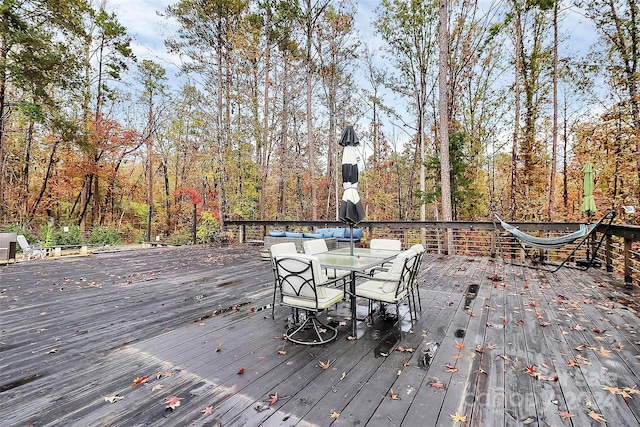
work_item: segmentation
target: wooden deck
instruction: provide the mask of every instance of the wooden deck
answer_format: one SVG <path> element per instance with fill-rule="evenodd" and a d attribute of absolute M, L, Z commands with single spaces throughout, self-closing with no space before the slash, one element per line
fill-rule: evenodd
<path fill-rule="evenodd" d="M 358 340 L 349 340 L 349 316 L 345 304 L 329 314 L 342 330 L 337 340 L 323 347 L 303 347 L 282 340 L 288 309 L 276 306 L 276 318 L 271 320 L 272 273 L 268 262 L 261 260 L 259 247 L 235 245 L 222 248 L 202 245 L 128 251 L 77 258 L 23 262 L 0 267 L 0 426 L 278 426 L 345 425 L 372 426 L 639 426 L 640 414 L 640 327 L 636 294 L 616 285 L 622 280 L 599 270 L 582 271 L 565 268 L 554 274 L 487 258 L 425 256 L 420 275 L 422 311 L 412 332 L 407 317 L 399 347 L 384 356 L 398 332 L 392 321 L 375 317 L 373 326 L 360 321 Z M 432 358 L 424 353 L 438 346 Z"/>

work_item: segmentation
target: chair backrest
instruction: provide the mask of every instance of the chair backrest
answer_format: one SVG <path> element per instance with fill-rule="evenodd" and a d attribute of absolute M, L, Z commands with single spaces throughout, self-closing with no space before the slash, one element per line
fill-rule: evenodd
<path fill-rule="evenodd" d="M 401 250 L 402 243 L 400 240 L 392 239 L 375 238 L 370 241 L 370 249 L 393 250 Z"/>
<path fill-rule="evenodd" d="M 294 242 L 284 242 L 280 243 L 274 244 L 269 247 L 270 256 L 272 269 L 273 269 L 276 281 L 278 281 L 278 278 L 276 269 L 275 258 L 280 255 L 289 254 L 296 254 L 297 250 L 296 246 Z"/>
<path fill-rule="evenodd" d="M 29 251 L 31 248 L 24 235 L 17 235 L 17 241 L 19 245 L 23 252 L 25 251 Z"/>
<path fill-rule="evenodd" d="M 387 272 L 382 274 L 385 280 L 382 287 L 383 292 L 388 293 L 394 292 L 397 295 L 404 291 L 410 286 L 416 262 L 417 262 L 418 254 L 412 250 L 404 250 L 394 259 L 393 263 Z"/>
<path fill-rule="evenodd" d="M 325 239 L 314 239 L 303 242 L 303 249 L 305 254 L 310 255 L 314 255 L 320 253 L 327 252 L 328 248 Z"/>
<path fill-rule="evenodd" d="M 281 288 L 282 295 L 285 296 L 315 300 L 326 297 L 326 291 L 324 287 L 320 285 L 326 280 L 322 272 L 318 258 L 312 255 L 300 254 L 290 255 L 280 255 L 275 257 L 276 269 Z"/>

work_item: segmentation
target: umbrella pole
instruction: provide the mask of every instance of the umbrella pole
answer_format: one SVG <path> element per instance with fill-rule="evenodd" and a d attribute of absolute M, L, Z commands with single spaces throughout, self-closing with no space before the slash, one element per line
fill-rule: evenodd
<path fill-rule="evenodd" d="M 350 239 L 350 255 L 353 256 L 353 227 L 350 223 L 349 227 Z"/>

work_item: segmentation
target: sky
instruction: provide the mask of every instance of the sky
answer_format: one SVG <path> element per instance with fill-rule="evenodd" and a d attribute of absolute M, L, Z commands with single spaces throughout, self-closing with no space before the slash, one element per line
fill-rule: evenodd
<path fill-rule="evenodd" d="M 181 64 L 179 56 L 168 53 L 163 41 L 177 32 L 178 25 L 173 21 L 161 16 L 167 6 L 177 3 L 178 0 L 107 0 L 106 9 L 116 13 L 121 24 L 126 27 L 133 40 L 132 45 L 133 52 L 139 60 L 146 59 L 151 59 L 165 67 L 169 74 L 171 70 L 177 70 Z M 364 41 L 376 44 L 371 24 L 371 18 L 378 1 L 373 0 L 357 1 L 358 5 L 356 24 Z"/>

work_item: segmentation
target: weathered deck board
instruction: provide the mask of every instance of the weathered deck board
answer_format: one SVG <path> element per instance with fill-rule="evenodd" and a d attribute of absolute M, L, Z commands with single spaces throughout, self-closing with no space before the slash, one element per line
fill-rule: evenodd
<path fill-rule="evenodd" d="M 337 340 L 325 346 L 305 347 L 282 341 L 289 309 L 277 306 L 271 319 L 272 271 L 254 246 L 233 245 L 222 249 L 207 246 L 152 249 L 96 255 L 86 258 L 37 261 L 0 267 L 0 424 L 10 426 L 138 426 L 143 425 L 186 426 L 220 425 L 227 426 L 456 425 L 451 418 L 457 413 L 473 426 L 548 425 L 604 425 L 599 416 L 616 426 L 638 426 L 640 417 L 639 323 L 637 295 L 617 286 L 612 276 L 600 270 L 581 271 L 566 268 L 554 273 L 506 263 L 499 259 L 425 255 L 420 276 L 422 310 L 412 331 L 406 315 L 402 320 L 404 335 L 399 345 L 412 351 L 394 351 L 382 358 L 379 351 L 398 336 L 397 323 L 374 316 L 374 324 L 358 323 L 358 340 L 349 342 L 349 314 L 346 302 L 328 314 L 333 322 L 344 322 Z M 433 344 L 439 345 L 434 357 L 424 367 L 424 350 Z M 171 395 L 182 399 L 175 411 L 165 408 Z M 266 400 L 277 391 L 280 399 L 271 406 Z M 132 388 L 133 380 L 146 376 L 147 381 Z M 123 398 L 111 404 L 104 400 L 109 395 Z M 361 301 L 360 314 L 366 314 L 366 301 Z M 532 377 L 527 367 L 542 375 Z"/>

